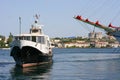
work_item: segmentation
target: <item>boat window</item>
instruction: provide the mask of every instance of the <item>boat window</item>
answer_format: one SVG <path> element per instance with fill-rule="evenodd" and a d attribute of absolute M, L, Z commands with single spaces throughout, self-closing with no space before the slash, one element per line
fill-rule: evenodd
<path fill-rule="evenodd" d="M 15 36 L 14 39 L 17 40 L 21 40 L 22 38 L 18 36 Z"/>
<path fill-rule="evenodd" d="M 45 44 L 45 37 L 43 36 L 39 36 L 38 38 L 38 42 L 42 44 Z"/>
<path fill-rule="evenodd" d="M 36 29 L 32 30 L 32 33 L 37 33 L 38 31 L 39 30 Z"/>
<path fill-rule="evenodd" d="M 23 36 L 19 36 L 19 40 L 23 40 L 24 39 Z"/>
<path fill-rule="evenodd" d="M 32 41 L 36 42 L 36 36 L 32 36 Z"/>
<path fill-rule="evenodd" d="M 30 36 L 24 36 L 24 40 L 30 40 Z"/>

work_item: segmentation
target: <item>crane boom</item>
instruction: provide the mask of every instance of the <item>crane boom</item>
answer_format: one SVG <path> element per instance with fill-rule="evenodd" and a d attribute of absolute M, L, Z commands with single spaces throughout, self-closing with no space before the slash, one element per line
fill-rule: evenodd
<path fill-rule="evenodd" d="M 83 22 L 94 26 L 105 30 L 107 32 L 113 32 L 114 30 L 110 28 L 108 27 L 110 26 L 106 26 L 99 23 L 99 21 L 94 22 L 90 21 L 87 17 L 87 19 L 83 19 L 82 17 L 78 15 L 79 16 L 74 16 L 74 19 L 76 19 Z"/>

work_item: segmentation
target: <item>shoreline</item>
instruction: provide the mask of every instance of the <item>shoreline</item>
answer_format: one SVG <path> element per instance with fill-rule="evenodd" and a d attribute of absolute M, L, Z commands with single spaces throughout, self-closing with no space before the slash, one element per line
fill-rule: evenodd
<path fill-rule="evenodd" d="M 10 50 L 10 48 L 0 48 L 0 50 Z"/>

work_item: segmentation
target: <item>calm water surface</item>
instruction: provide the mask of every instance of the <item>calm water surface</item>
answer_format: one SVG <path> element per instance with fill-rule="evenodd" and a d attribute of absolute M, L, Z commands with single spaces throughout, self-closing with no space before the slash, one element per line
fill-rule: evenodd
<path fill-rule="evenodd" d="M 10 50 L 0 50 L 0 80 L 120 80 L 120 49 L 108 48 L 110 49 L 81 49 L 78 48 L 74 49 L 53 49 L 53 53 L 54 55 L 53 59 L 53 63 L 46 64 L 34 67 L 23 68 L 17 67 L 16 68 L 15 63 L 13 59 L 9 55 Z"/>

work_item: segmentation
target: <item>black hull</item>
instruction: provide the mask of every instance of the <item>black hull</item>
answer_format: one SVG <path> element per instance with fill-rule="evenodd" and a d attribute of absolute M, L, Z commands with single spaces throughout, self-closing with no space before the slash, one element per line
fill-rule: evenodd
<path fill-rule="evenodd" d="M 11 51 L 11 55 L 14 59 L 16 63 L 16 65 L 23 66 L 21 67 L 28 66 L 37 65 L 50 62 L 52 61 L 52 53 L 49 53 L 45 54 L 38 50 L 32 47 L 27 46 L 22 48 L 21 50 L 20 48 L 16 46 L 17 47 L 14 47 Z"/>

